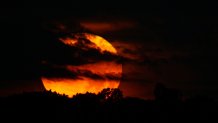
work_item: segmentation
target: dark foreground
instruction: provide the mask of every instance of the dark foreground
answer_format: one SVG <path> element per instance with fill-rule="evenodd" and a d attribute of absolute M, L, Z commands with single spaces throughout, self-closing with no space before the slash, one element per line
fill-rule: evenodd
<path fill-rule="evenodd" d="M 122 93 L 118 90 L 114 90 L 106 89 L 97 95 L 92 93 L 82 94 L 78 94 L 72 98 L 62 95 L 48 91 L 43 92 L 25 93 L 24 94 L 1 98 L 0 103 L 0 110 L 1 114 L 0 117 L 1 123 L 16 122 L 22 123 L 23 122 L 29 122 L 27 123 L 35 122 L 42 123 L 40 122 L 59 123 L 80 123 L 78 122 L 111 123 L 118 122 L 123 123 L 127 122 L 136 123 L 148 123 L 175 122 L 173 123 L 197 122 L 201 121 L 206 122 L 216 122 L 218 115 L 218 107 L 217 102 L 211 99 L 204 97 L 196 97 L 185 100 L 181 100 L 176 98 L 171 97 L 171 98 L 156 97 L 156 100 L 151 101 L 134 98 L 123 98 Z"/>

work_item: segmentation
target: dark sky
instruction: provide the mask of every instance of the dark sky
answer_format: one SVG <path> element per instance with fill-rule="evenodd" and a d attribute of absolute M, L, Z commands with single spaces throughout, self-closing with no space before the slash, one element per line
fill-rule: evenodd
<path fill-rule="evenodd" d="M 127 59 L 123 61 L 123 79 L 119 88 L 128 96 L 134 96 L 144 98 L 151 98 L 154 85 L 158 82 L 166 83 L 166 86 L 179 89 L 187 96 L 198 94 L 203 95 L 208 95 L 214 97 L 218 97 L 217 58 L 218 22 L 217 7 L 215 3 L 167 3 L 163 2 L 159 3 L 127 3 L 123 4 L 113 3 L 76 3 L 72 2 L 70 3 L 55 3 L 53 7 L 46 4 L 38 4 L 43 7 L 31 7 L 36 3 L 29 3 L 30 5 L 19 3 L 8 6 L 1 7 L 0 11 L 1 37 L 0 53 L 1 59 L 0 95 L 5 95 L 25 91 L 32 91 L 43 90 L 44 88 L 40 79 L 40 64 L 43 59 L 57 56 L 64 53 L 64 51 L 57 50 L 59 44 L 55 42 L 57 36 L 48 32 L 51 30 L 55 31 L 61 24 L 68 28 L 64 30 L 72 32 L 82 32 L 87 31 L 102 36 L 112 43 L 119 53 Z"/>

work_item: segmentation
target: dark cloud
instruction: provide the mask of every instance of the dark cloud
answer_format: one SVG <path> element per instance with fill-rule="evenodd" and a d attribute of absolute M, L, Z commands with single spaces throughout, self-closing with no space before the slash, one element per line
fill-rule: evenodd
<path fill-rule="evenodd" d="M 134 55 L 137 54 L 133 51 L 129 49 L 125 48 L 124 48 L 122 52 L 125 54 L 130 54 Z"/>
<path fill-rule="evenodd" d="M 120 73 L 116 74 L 117 73 L 93 73 L 92 71 L 84 69 L 78 69 L 68 70 L 65 66 L 53 65 L 49 64 L 45 64 L 42 68 L 42 72 L 41 73 L 43 77 L 52 78 L 60 78 L 77 79 L 81 79 L 81 77 L 84 77 L 89 78 L 95 80 L 120 80 L 121 78 Z"/>
<path fill-rule="evenodd" d="M 100 73 L 102 74 L 98 73 L 94 73 L 88 70 L 76 70 L 76 72 L 78 76 L 82 76 L 90 78 L 96 80 L 120 80 L 120 72 L 119 74 L 111 73 Z"/>
<path fill-rule="evenodd" d="M 103 51 L 103 53 L 98 47 L 96 48 L 95 44 L 88 40 L 84 38 L 82 38 L 78 39 L 78 41 L 74 46 L 70 45 L 67 45 L 63 43 L 58 39 L 61 37 L 53 36 L 54 34 L 49 33 L 47 34 L 51 34 L 52 37 L 49 36 L 48 38 L 44 37 L 42 40 L 49 42 L 51 43 L 43 44 L 45 46 L 41 48 L 42 55 L 41 56 L 43 61 L 52 62 L 55 64 L 59 64 L 62 65 L 66 64 L 79 65 L 85 64 L 98 62 L 101 61 L 116 61 L 122 58 L 117 54 L 111 53 L 107 51 Z M 64 34 L 64 37 L 62 34 L 62 38 L 65 39 L 65 37 L 71 38 L 70 37 L 74 38 L 69 34 Z"/>
<path fill-rule="evenodd" d="M 79 78 L 76 74 L 71 72 L 72 71 L 69 71 L 63 67 L 59 66 L 52 66 L 47 64 L 47 65 L 42 66 L 41 73 L 41 74 L 43 77 L 54 78 L 61 78 L 59 77 L 64 78 L 79 79 Z"/>

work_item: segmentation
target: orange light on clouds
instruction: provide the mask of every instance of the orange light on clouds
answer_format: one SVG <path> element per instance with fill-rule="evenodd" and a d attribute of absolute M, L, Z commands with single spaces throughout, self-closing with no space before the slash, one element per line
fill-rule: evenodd
<path fill-rule="evenodd" d="M 112 62 L 97 62 L 99 63 L 88 64 L 77 66 L 68 65 L 67 68 L 67 69 L 71 71 L 72 69 L 72 71 L 76 69 L 84 69 L 89 70 L 93 73 L 97 73 L 99 74 L 103 73 L 103 74 L 107 73 L 111 73 L 120 74 L 122 73 L 122 65 Z"/>
<path fill-rule="evenodd" d="M 93 43 L 98 47 L 100 48 L 102 52 L 105 51 L 112 52 L 110 53 L 115 53 L 116 55 L 117 52 L 115 48 L 108 42 L 103 38 L 99 36 L 86 33 L 84 33 L 85 37 Z"/>
<path fill-rule="evenodd" d="M 112 24 L 103 22 L 102 23 L 92 22 L 84 22 L 80 23 L 81 26 L 88 29 L 97 31 L 108 30 L 115 30 L 115 28 Z"/>
<path fill-rule="evenodd" d="M 132 21 L 128 20 L 130 21 L 122 20 L 114 20 L 110 21 L 84 21 L 80 22 L 80 25 L 84 28 L 94 32 L 103 33 L 108 32 L 121 30 L 125 29 L 129 29 L 134 27 L 136 26 L 136 22 Z"/>
<path fill-rule="evenodd" d="M 87 46 L 89 46 L 91 48 L 100 49 L 101 52 L 107 51 L 108 52 L 116 54 L 117 52 L 116 50 L 108 41 L 101 37 L 96 35 L 85 33 L 81 33 L 77 34 L 74 34 L 74 38 L 66 37 L 68 38 L 60 38 L 59 40 L 65 44 L 68 45 L 72 46 L 76 46 L 76 44 L 77 44 L 79 40 L 78 39 L 82 38 L 87 39 L 91 42 L 95 44 L 96 45 L 91 45 L 87 44 Z"/>
<path fill-rule="evenodd" d="M 76 94 L 79 93 L 84 93 L 88 92 L 95 93 L 97 94 L 105 88 L 118 88 L 119 84 L 120 84 L 120 80 L 122 73 L 122 64 L 118 63 L 114 61 L 104 61 L 104 59 L 100 59 L 99 61 L 95 61 L 94 63 L 90 63 L 78 65 L 77 66 L 72 64 L 60 65 L 52 65 L 53 69 L 54 70 L 61 67 L 62 68 L 66 70 L 75 74 L 78 74 L 76 78 L 72 79 L 71 78 L 59 77 L 48 77 L 42 76 L 41 79 L 43 83 L 46 90 L 51 90 L 61 94 L 65 94 L 71 97 Z M 79 42 L 81 38 L 88 40 L 93 44 L 88 43 L 83 45 L 91 49 L 95 48 L 96 49 L 103 54 L 106 51 L 111 53 L 115 55 L 117 55 L 117 51 L 116 50 L 108 41 L 101 37 L 96 35 L 85 33 L 79 33 L 73 35 L 66 38 L 60 38 L 59 40 L 66 45 L 83 49 L 84 48 L 80 45 L 76 45 L 81 42 Z M 85 73 L 79 72 L 82 71 L 87 71 L 89 75 Z M 94 76 L 98 76 L 101 78 L 94 78 Z M 87 61 L 89 60 L 87 57 Z"/>
<path fill-rule="evenodd" d="M 76 40 L 68 37 L 64 39 L 62 38 L 58 39 L 61 41 L 65 44 L 67 45 L 74 46 L 77 42 L 77 40 Z"/>

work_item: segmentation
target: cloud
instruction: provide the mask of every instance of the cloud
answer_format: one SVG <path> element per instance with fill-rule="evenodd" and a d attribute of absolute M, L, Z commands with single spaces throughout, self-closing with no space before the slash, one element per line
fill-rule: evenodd
<path fill-rule="evenodd" d="M 65 43 L 70 43 L 66 41 L 67 39 L 62 38 L 67 42 L 63 43 L 59 40 L 58 39 L 55 43 L 55 39 L 54 42 L 50 44 L 48 44 L 48 49 L 50 50 L 44 49 L 46 50 L 44 54 L 43 55 L 43 60 L 48 62 L 52 62 L 55 64 L 65 65 L 64 64 L 80 65 L 102 61 L 117 61 L 120 59 L 119 55 L 108 51 L 103 51 L 98 47 L 95 46 L 95 44 L 88 40 L 84 38 L 78 39 L 79 40 L 75 41 L 75 44 L 69 45 L 65 45 Z"/>
<path fill-rule="evenodd" d="M 121 76 L 121 74 L 119 71 L 118 73 L 112 72 L 106 72 L 108 73 L 100 72 L 94 72 L 89 68 L 90 70 L 83 68 L 85 69 L 77 68 L 72 66 L 71 69 L 67 69 L 69 68 L 65 66 L 56 65 L 46 64 L 45 66 L 44 64 L 42 71 L 42 75 L 43 77 L 52 78 L 62 78 L 67 79 L 65 78 L 74 79 L 78 79 L 87 78 L 95 80 L 120 80 Z M 96 68 L 91 68 L 94 69 Z M 102 71 L 104 71 L 103 69 Z"/>
<path fill-rule="evenodd" d="M 134 43 L 134 41 L 117 40 L 112 42 L 113 46 L 117 48 L 122 63 L 136 64 L 141 65 L 148 65 L 152 67 L 154 67 L 163 64 L 187 64 L 194 59 L 195 55 L 186 50 L 183 50 L 165 45 L 160 43 L 158 44 L 151 44 L 148 42 L 140 42 Z"/>
<path fill-rule="evenodd" d="M 53 78 L 60 78 L 60 77 L 64 78 L 79 79 L 79 77 L 77 75 L 66 69 L 62 66 L 48 64 L 44 64 L 42 67 L 41 71 L 41 75 L 44 77 Z"/>
<path fill-rule="evenodd" d="M 113 45 L 118 51 L 119 56 L 121 56 L 124 62 L 125 61 L 140 61 L 144 58 L 140 55 L 142 55 L 142 53 L 138 51 L 143 48 L 139 45 L 134 43 L 128 43 L 130 42 L 126 43 L 125 41 L 113 41 L 112 43 Z"/>
<path fill-rule="evenodd" d="M 121 72 L 120 74 L 112 73 L 104 73 L 100 74 L 98 73 L 94 73 L 88 70 L 78 70 L 74 72 L 76 73 L 75 74 L 79 75 L 77 76 L 82 76 L 96 80 L 120 80 L 120 76 Z"/>
<path fill-rule="evenodd" d="M 87 20 L 85 21 L 81 21 L 80 23 L 81 27 L 82 27 L 95 33 L 101 33 L 112 32 L 119 31 L 127 29 L 129 29 L 133 28 L 137 25 L 136 22 L 132 21 L 124 20 L 109 20 L 105 21 L 107 20 L 99 21 L 91 20 Z"/>

